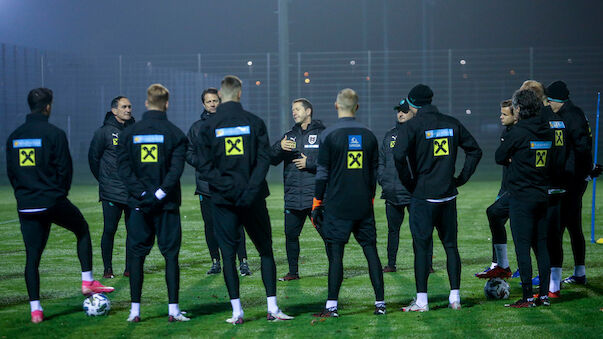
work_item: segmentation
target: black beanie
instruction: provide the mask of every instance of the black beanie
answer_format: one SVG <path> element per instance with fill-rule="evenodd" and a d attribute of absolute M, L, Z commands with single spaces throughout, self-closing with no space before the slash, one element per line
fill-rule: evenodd
<path fill-rule="evenodd" d="M 552 83 L 546 88 L 546 94 L 548 98 L 553 100 L 562 102 L 568 100 L 569 98 L 569 90 L 567 89 L 567 85 L 562 81 L 556 81 Z"/>
<path fill-rule="evenodd" d="M 394 109 L 396 113 L 400 111 L 405 112 L 405 113 L 409 111 L 409 106 L 408 102 L 406 98 L 402 98 L 404 99 L 401 99 L 398 105 L 393 108 Z"/>
<path fill-rule="evenodd" d="M 419 108 L 424 105 L 432 103 L 433 91 L 427 86 L 422 84 L 418 84 L 409 91 L 408 98 L 408 103 L 415 108 Z"/>

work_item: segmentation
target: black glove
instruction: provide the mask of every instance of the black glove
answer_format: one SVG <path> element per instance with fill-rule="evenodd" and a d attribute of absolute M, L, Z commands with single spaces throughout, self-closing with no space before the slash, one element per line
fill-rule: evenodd
<path fill-rule="evenodd" d="M 256 196 L 255 191 L 245 190 L 238 200 L 236 200 L 235 205 L 235 206 L 240 207 L 249 207 L 253 202 Z"/>
<path fill-rule="evenodd" d="M 593 168 L 590 174 L 591 179 L 592 178 L 596 178 L 602 173 L 603 169 L 603 165 L 599 164 L 594 164 Z"/>
<path fill-rule="evenodd" d="M 149 214 L 155 207 L 159 201 L 155 196 L 153 191 L 153 193 L 146 191 L 145 191 L 142 196 L 138 205 L 139 210 L 144 214 Z"/>
<path fill-rule="evenodd" d="M 311 212 L 311 220 L 315 228 L 320 231 L 322 225 L 324 220 L 324 206 L 316 206 Z"/>

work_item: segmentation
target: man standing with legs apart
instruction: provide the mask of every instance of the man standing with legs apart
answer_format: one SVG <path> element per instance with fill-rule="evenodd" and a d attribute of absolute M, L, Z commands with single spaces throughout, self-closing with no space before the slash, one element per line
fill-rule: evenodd
<path fill-rule="evenodd" d="M 512 274 L 509 264 L 507 254 L 507 235 L 505 225 L 509 217 L 509 199 L 510 195 L 507 188 L 507 166 L 503 166 L 501 185 L 500 189 L 494 203 L 489 206 L 486 211 L 492 237 L 493 255 L 491 265 L 482 272 L 474 274 L 479 279 L 503 278 L 510 278 Z M 506 136 L 517 121 L 512 109 L 512 101 L 508 99 L 501 102 L 500 107 L 500 120 L 504 128 L 500 138 L 501 142 L 505 140 Z"/>
<path fill-rule="evenodd" d="M 430 258 L 429 245 L 432 241 L 433 227 L 437 229 L 447 257 L 447 269 L 450 283 L 449 308 L 457 310 L 461 308 L 460 297 L 460 284 L 461 264 L 457 244 L 457 212 L 456 205 L 457 187 L 466 183 L 474 172 L 483 153 L 472 135 L 457 119 L 439 112 L 436 106 L 432 105 L 433 92 L 427 85 L 419 84 L 410 91 L 407 98 L 411 110 L 417 115 L 399 130 L 394 151 L 396 165 L 402 182 L 412 193 L 409 221 L 414 244 L 414 264 L 417 296 L 409 306 L 402 308 L 404 312 L 414 311 L 423 312 L 429 310 L 427 292 Z M 465 162 L 462 170 L 458 176 L 454 176 L 456 160 L 459 146 L 465 153 Z"/>
<path fill-rule="evenodd" d="M 82 291 L 84 295 L 112 292 L 114 287 L 105 287 L 92 277 L 92 247 L 88 225 L 78 208 L 67 199 L 72 179 L 73 169 L 66 136 L 63 131 L 48 122 L 52 107 L 53 95 L 52 90 L 45 88 L 38 88 L 30 91 L 27 99 L 31 112 L 26 118 L 26 122 L 11 133 L 6 144 L 7 175 L 14 190 L 22 233 L 26 251 L 25 279 L 30 302 L 32 323 L 39 323 L 43 321 L 43 310 L 40 303 L 40 283 L 39 268 L 41 257 L 49 236 L 51 224 L 54 223 L 65 228 L 74 233 L 77 239 L 77 253 L 82 272 Z"/>
<path fill-rule="evenodd" d="M 204 226 L 206 241 L 212 261 L 212 265 L 206 274 L 217 274 L 221 272 L 220 256 L 218 243 L 215 236 L 212 212 L 212 208 L 213 204 L 211 198 L 208 183 L 201 178 L 201 173 L 197 170 L 195 171 L 196 187 L 195 194 L 199 194 L 200 205 Z M 215 113 L 220 102 L 217 88 L 209 88 L 204 90 L 201 96 L 202 102 L 204 109 L 199 120 L 192 124 L 187 136 L 189 142 L 187 147 L 186 158 L 187 163 L 194 167 L 197 165 L 197 156 L 196 152 L 200 139 L 199 132 L 200 134 L 201 125 Z M 242 276 L 252 275 L 247 262 L 247 257 L 245 241 L 245 234 L 243 228 L 241 228 L 241 240 L 237 249 L 240 264 L 239 269 Z"/>
<path fill-rule="evenodd" d="M 270 165 L 270 146 L 265 124 L 259 117 L 244 110 L 240 103 L 242 84 L 240 79 L 235 76 L 229 75 L 222 80 L 219 94 L 222 102 L 218 107 L 216 115 L 201 126 L 197 168 L 201 173 L 202 179 L 208 182 L 213 202 L 214 229 L 223 256 L 223 272 L 233 311 L 232 317 L 225 321 L 234 324 L 242 324 L 244 315 L 239 294 L 239 279 L 236 273 L 235 254 L 240 241 L 240 229 L 242 224 L 261 256 L 261 274 L 266 291 L 268 308 L 267 317 L 268 321 L 287 320 L 294 318 L 283 313 L 277 306 L 276 293 L 276 268 L 272 248 L 271 226 L 265 199 L 269 194 L 268 187 L 265 178 Z"/>
<path fill-rule="evenodd" d="M 119 96 L 111 100 L 111 111 L 106 113 L 103 126 L 96 131 L 90 145 L 88 156 L 89 164 L 91 171 L 99 183 L 99 197 L 102 204 L 104 227 L 101 242 L 101 246 L 104 269 L 103 278 L 113 278 L 112 254 L 114 243 L 114 237 L 123 211 L 126 224 L 129 222 L 130 209 L 127 205 L 128 192 L 118 172 L 118 154 L 117 149 L 120 135 L 124 128 L 134 123 L 131 113 L 133 108 L 127 97 Z M 129 276 L 128 261 L 128 251 L 126 247 L 126 254 L 124 276 Z"/>
<path fill-rule="evenodd" d="M 160 84 L 152 84 L 147 90 L 146 111 L 140 121 L 125 130 L 119 145 L 119 172 L 129 191 L 129 205 L 133 210 L 130 217 L 127 245 L 130 250 L 130 279 L 131 309 L 127 322 L 140 322 L 140 307 L 143 279 L 143 268 L 145 259 L 153 246 L 156 235 L 159 249 L 165 260 L 165 276 L 167 285 L 169 304 L 169 322 L 190 320 L 181 313 L 178 303 L 180 275 L 178 259 L 181 243 L 181 223 L 179 209 L 181 202 L 181 191 L 179 179 L 183 172 L 187 140 L 183 132 L 168 120 L 166 113 L 169 103 L 169 90 Z"/>
<path fill-rule="evenodd" d="M 378 153 L 378 143 L 373 133 L 354 118 L 358 107 L 358 96 L 354 90 L 347 88 L 339 91 L 335 105 L 339 119 L 334 125 L 324 130 L 321 136 L 321 146 L 318 157 L 315 193 L 312 214 L 312 220 L 315 226 L 321 230 L 326 244 L 329 262 L 328 283 L 328 297 L 324 311 L 313 315 L 319 317 L 338 317 L 338 298 L 343 278 L 343 264 L 344 248 L 352 233 L 362 248 L 368 263 L 369 274 L 376 298 L 374 315 L 381 315 L 386 313 L 384 294 L 383 273 L 376 245 L 376 231 L 373 206 L 377 181 Z"/>
<path fill-rule="evenodd" d="M 300 250 L 299 237 L 306 219 L 311 217 L 312 200 L 314 196 L 316 165 L 320 143 L 319 136 L 325 127 L 319 120 L 313 119 L 313 107 L 309 100 L 304 98 L 294 99 L 292 106 L 292 113 L 295 124 L 292 129 L 285 134 L 282 140 L 277 141 L 272 147 L 271 164 L 276 166 L 281 162 L 285 162 L 283 167 L 285 211 L 284 222 L 286 241 L 286 249 L 289 268 L 288 273 L 278 280 L 287 281 L 300 279 L 298 269 L 298 263 Z"/>

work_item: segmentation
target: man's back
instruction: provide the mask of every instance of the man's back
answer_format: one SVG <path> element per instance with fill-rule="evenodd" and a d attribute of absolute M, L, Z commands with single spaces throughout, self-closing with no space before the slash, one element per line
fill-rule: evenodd
<path fill-rule="evenodd" d="M 9 136 L 6 146 L 7 173 L 14 190 L 18 205 L 18 209 L 45 208 L 53 206 L 59 198 L 66 197 L 70 188 L 72 177 L 72 162 L 65 133 L 61 130 L 48 122 L 48 117 L 40 113 L 33 113 L 28 115 L 25 123 L 20 126 Z"/>

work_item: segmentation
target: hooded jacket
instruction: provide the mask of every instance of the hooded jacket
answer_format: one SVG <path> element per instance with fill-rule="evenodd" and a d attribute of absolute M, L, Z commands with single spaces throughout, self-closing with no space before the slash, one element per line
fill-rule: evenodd
<path fill-rule="evenodd" d="M 201 126 L 204 122 L 212 116 L 212 114 L 205 110 L 201 114 L 200 119 L 194 123 L 190 128 L 187 134 L 188 142 L 186 154 L 186 162 L 195 168 L 195 181 L 196 185 L 195 194 L 200 195 L 207 197 L 211 196 L 209 188 L 207 181 L 203 180 L 201 176 L 201 172 L 196 168 L 198 161 L 197 148 L 194 146 L 196 141 L 200 138 L 200 134 Z"/>
<path fill-rule="evenodd" d="M 394 205 L 409 205 L 411 196 L 407 189 L 401 184 L 395 164 L 393 151 L 398 133 L 398 129 L 404 124 L 397 122 L 395 127 L 386 132 L 381 145 L 379 152 L 378 181 L 382 188 L 382 193 L 381 198 Z"/>
<path fill-rule="evenodd" d="M 272 145 L 271 164 L 275 166 L 283 162 L 284 195 L 285 209 L 303 210 L 312 207 L 312 201 L 314 196 L 316 164 L 320 146 L 320 134 L 325 128 L 321 121 L 313 119 L 306 129 L 302 130 L 301 125 L 297 124 L 280 139 Z M 283 151 L 281 147 L 281 139 L 284 138 L 295 141 L 296 145 L 295 149 L 291 151 Z M 299 170 L 292 161 L 300 157 L 302 152 L 307 157 L 305 169 Z"/>
<path fill-rule="evenodd" d="M 89 166 L 92 173 L 99 183 L 99 199 L 123 204 L 127 204 L 128 198 L 128 193 L 125 185 L 118 172 L 118 152 L 117 148 L 120 140 L 120 136 L 125 127 L 132 125 L 136 121 L 132 118 L 123 123 L 119 123 L 112 112 L 107 112 L 104 121 L 103 126 L 97 129 L 90 144 L 88 155 Z"/>
<path fill-rule="evenodd" d="M 498 164 L 508 166 L 507 173 L 507 187 L 512 197 L 525 201 L 546 201 L 551 182 L 551 173 L 558 165 L 553 146 L 553 129 L 549 128 L 547 121 L 543 120 L 541 116 L 537 115 L 526 119 L 519 120 L 502 141 L 495 154 L 495 159 Z"/>
<path fill-rule="evenodd" d="M 575 106 L 571 100 L 568 100 L 557 113 L 562 118 L 566 125 L 568 144 L 568 153 L 566 165 L 566 170 L 571 174 L 571 181 L 582 181 L 590 174 L 593 165 L 592 146 L 592 137 L 589 125 L 584 113 L 579 107 Z"/>

